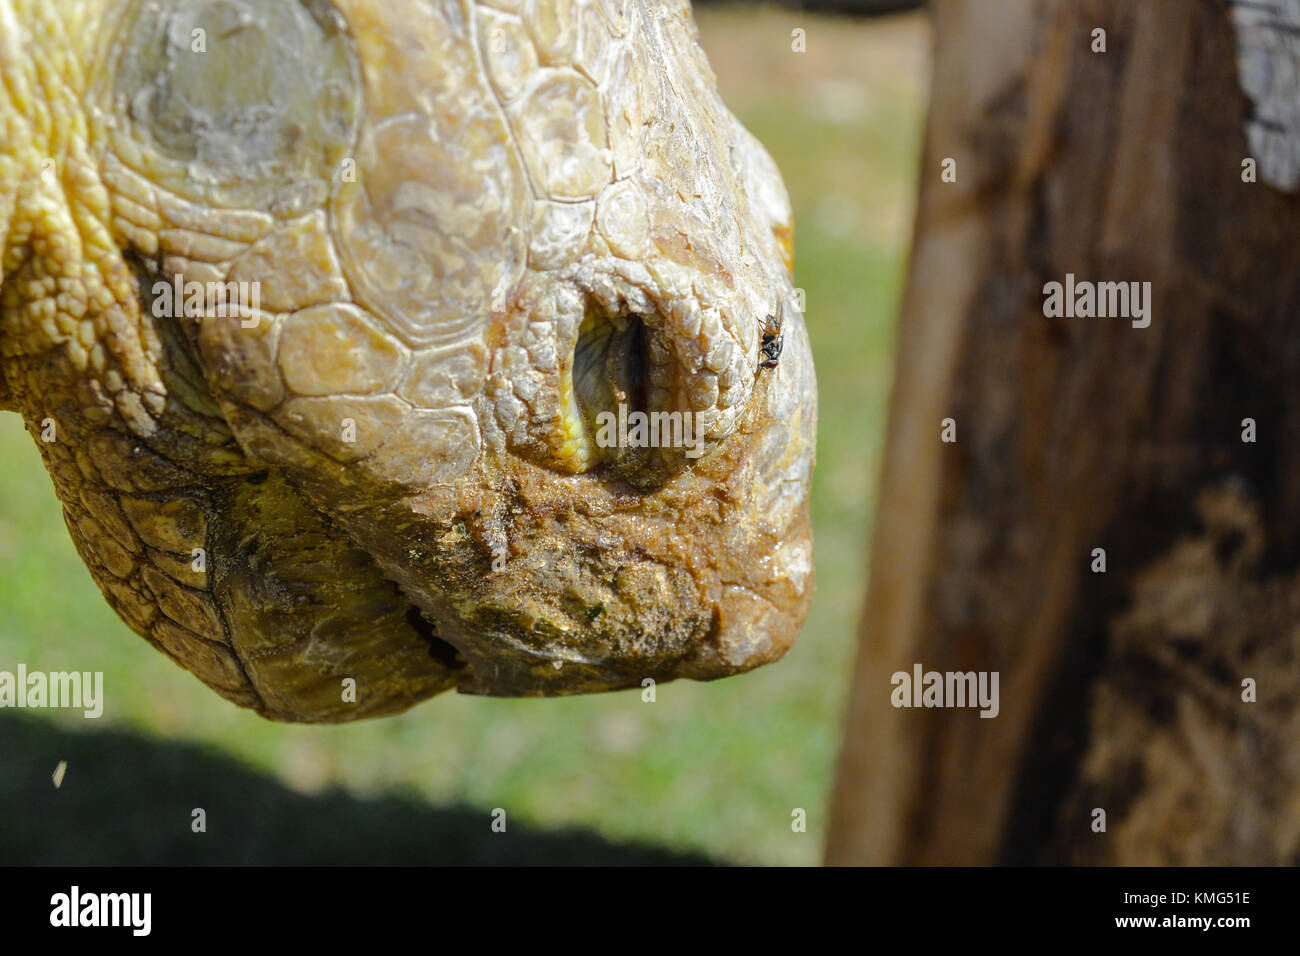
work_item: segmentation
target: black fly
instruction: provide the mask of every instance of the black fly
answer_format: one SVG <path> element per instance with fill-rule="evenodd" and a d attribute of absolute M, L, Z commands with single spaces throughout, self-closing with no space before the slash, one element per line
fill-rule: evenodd
<path fill-rule="evenodd" d="M 777 367 L 783 346 L 783 342 L 781 330 L 781 319 L 772 315 L 766 315 L 766 321 L 760 323 L 761 333 L 761 340 L 759 369 L 769 369 Z"/>

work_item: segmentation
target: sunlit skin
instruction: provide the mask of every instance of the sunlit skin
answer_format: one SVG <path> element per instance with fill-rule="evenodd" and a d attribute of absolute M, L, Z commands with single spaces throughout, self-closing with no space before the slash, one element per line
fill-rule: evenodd
<path fill-rule="evenodd" d="M 0 0 L 0 407 L 22 414 L 56 485 L 74 543 L 109 603 L 133 629 L 227 698 L 277 720 L 341 721 L 397 711 L 444 690 L 515 696 L 583 693 L 671 679 L 724 677 L 780 658 L 798 634 L 812 590 L 808 499 L 816 424 L 815 384 L 806 332 L 794 301 L 789 200 L 771 158 L 721 103 L 685 3 L 176 0 Z M 691 415 L 703 448 L 602 448 L 592 422 L 620 406 Z M 206 290 L 186 309 L 189 285 L 257 291 L 239 314 L 218 315 Z M 756 325 L 777 304 L 779 323 Z"/>

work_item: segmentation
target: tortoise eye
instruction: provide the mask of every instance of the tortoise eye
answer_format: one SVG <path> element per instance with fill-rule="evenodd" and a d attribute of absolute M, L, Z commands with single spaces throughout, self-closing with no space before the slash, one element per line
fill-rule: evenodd
<path fill-rule="evenodd" d="M 326 3 L 277 0 L 155 0 L 134 5 L 137 11 L 120 26 L 113 54 L 111 113 L 135 144 L 143 145 L 150 180 L 180 195 L 214 206 L 269 209 L 273 214 L 292 215 L 324 202 L 335 171 L 353 139 L 360 107 L 359 68 L 341 15 Z"/>

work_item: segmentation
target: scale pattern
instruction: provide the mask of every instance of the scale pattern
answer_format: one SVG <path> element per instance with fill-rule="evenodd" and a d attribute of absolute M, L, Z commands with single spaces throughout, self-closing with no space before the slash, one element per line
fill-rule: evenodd
<path fill-rule="evenodd" d="M 580 693 L 675 677 L 718 677 L 778 658 L 794 639 L 812 589 L 807 503 L 815 425 L 815 380 L 791 281 L 791 213 L 775 164 L 720 101 L 686 2 L 373 0 L 0 0 L 0 407 L 20 411 L 41 448 L 78 550 L 112 607 L 138 633 L 226 697 L 279 720 L 339 721 L 392 712 L 447 689 L 506 695 Z M 697 462 L 678 448 L 606 451 L 593 441 L 593 416 L 622 404 L 694 416 L 705 452 Z M 786 317 L 781 368 L 756 376 L 760 317 L 778 308 Z"/>

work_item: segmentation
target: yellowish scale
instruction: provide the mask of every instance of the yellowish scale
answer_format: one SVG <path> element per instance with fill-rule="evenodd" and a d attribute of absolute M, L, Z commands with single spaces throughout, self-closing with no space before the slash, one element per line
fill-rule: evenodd
<path fill-rule="evenodd" d="M 581 473 L 591 469 L 599 460 L 599 451 L 592 442 L 576 393 L 573 380 L 573 355 L 569 356 L 566 367 L 561 370 L 559 395 L 560 409 L 556 429 L 556 439 L 553 444 L 556 463 L 574 473 Z M 602 327 L 606 337 L 613 331 L 605 320 L 588 316 L 583 319 L 579 331 L 580 340 Z"/>

